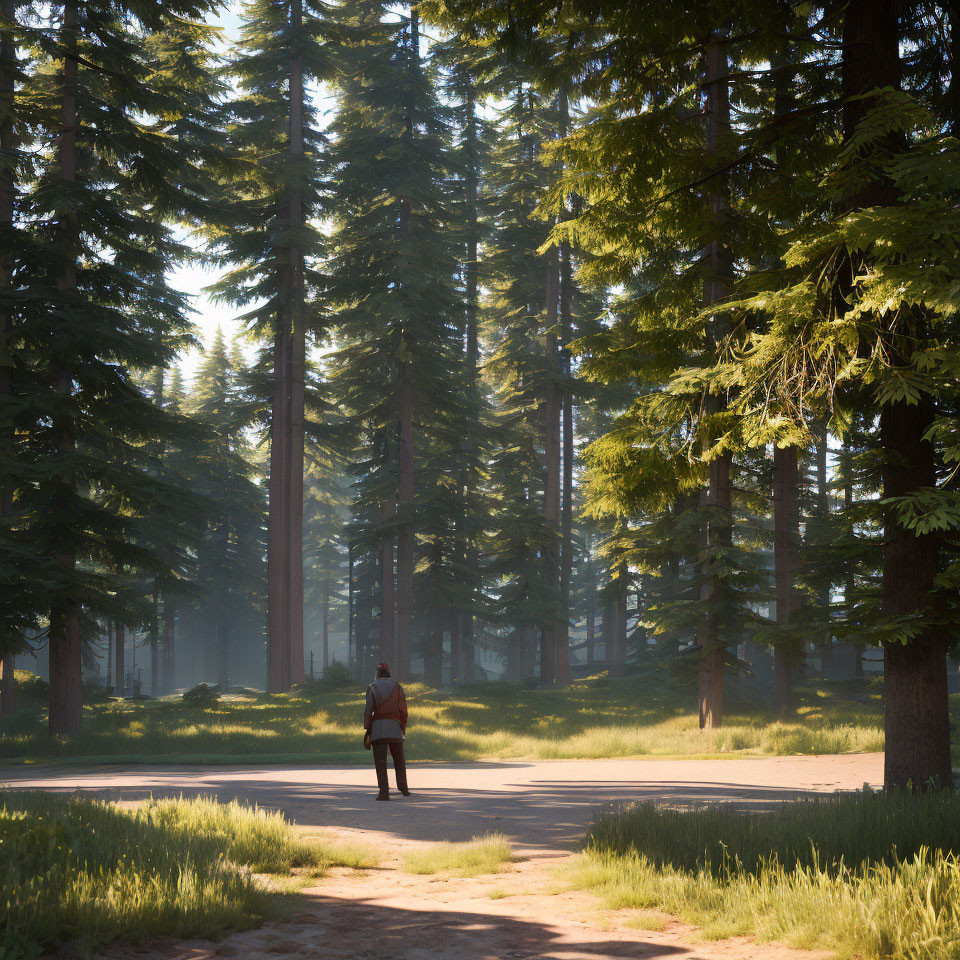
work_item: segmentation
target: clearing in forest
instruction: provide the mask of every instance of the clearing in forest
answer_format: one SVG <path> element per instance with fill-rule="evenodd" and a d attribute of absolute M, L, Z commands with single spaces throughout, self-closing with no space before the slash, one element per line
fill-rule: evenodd
<path fill-rule="evenodd" d="M 687 683 L 673 682 L 664 671 L 648 671 L 616 679 L 600 676 L 575 682 L 561 690 L 525 689 L 506 684 L 479 684 L 440 690 L 417 682 L 405 685 L 412 720 L 406 755 L 410 761 L 531 760 L 636 757 L 825 754 L 872 752 L 884 749 L 880 684 L 874 679 L 813 683 L 798 689 L 794 709 L 781 718 L 759 703 L 755 693 L 731 685 L 722 729 L 699 731 L 695 695 Z M 83 731 L 68 739 L 49 737 L 42 698 L 22 697 L 22 712 L 7 722 L 0 738 L 0 758 L 8 761 L 74 759 L 86 761 L 188 763 L 248 762 L 333 763 L 369 762 L 361 743 L 363 688 L 354 682 L 334 688 L 322 681 L 284 694 L 266 694 L 248 689 L 197 698 L 168 697 L 156 700 L 104 699 L 86 705 Z M 960 695 L 953 697 L 953 711 L 960 720 Z"/>

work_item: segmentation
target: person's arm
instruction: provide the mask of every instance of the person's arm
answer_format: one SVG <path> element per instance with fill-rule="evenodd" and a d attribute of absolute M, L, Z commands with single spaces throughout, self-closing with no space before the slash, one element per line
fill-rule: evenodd
<path fill-rule="evenodd" d="M 408 714 L 407 705 L 404 692 L 402 686 L 400 686 L 399 695 L 399 705 L 401 732 L 405 735 L 407 724 Z"/>
<path fill-rule="evenodd" d="M 363 723 L 364 729 L 369 730 L 372 723 L 375 704 L 372 688 L 368 686 L 366 703 Z"/>

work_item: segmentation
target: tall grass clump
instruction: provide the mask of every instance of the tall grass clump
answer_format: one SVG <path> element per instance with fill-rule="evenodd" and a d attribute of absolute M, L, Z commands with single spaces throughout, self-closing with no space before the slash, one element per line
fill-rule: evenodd
<path fill-rule="evenodd" d="M 198 798 L 190 801 L 179 799 L 151 800 L 137 812 L 140 817 L 174 836 L 204 838 L 231 860 L 249 867 L 253 872 L 281 874 L 300 867 L 322 869 L 332 866 L 368 867 L 374 865 L 373 856 L 364 848 L 341 846 L 299 836 L 281 814 L 243 805 L 235 801 L 225 804 L 209 798 Z"/>
<path fill-rule="evenodd" d="M 499 872 L 503 865 L 513 861 L 514 857 L 510 843 L 500 833 L 476 838 L 471 841 L 462 843 L 445 842 L 407 854 L 404 858 L 404 868 L 408 873 L 426 875 L 449 873 L 463 877 L 468 877 Z"/>
<path fill-rule="evenodd" d="M 587 837 L 572 883 L 601 893 L 610 909 L 664 910 L 700 927 L 707 938 L 749 934 L 763 940 L 781 940 L 802 948 L 834 949 L 842 957 L 858 955 L 867 960 L 938 960 L 960 956 L 960 799 L 953 793 L 867 793 L 786 804 L 769 813 L 745 813 L 723 807 L 685 813 L 643 804 L 600 818 Z"/>
<path fill-rule="evenodd" d="M 960 797 L 947 791 L 924 793 L 895 792 L 885 793 L 866 790 L 853 794 L 840 794 L 779 804 L 767 812 L 741 812 L 729 805 L 716 805 L 690 812 L 660 808 L 650 803 L 639 803 L 597 819 L 585 843 L 593 850 L 618 853 L 638 852 L 655 864 L 690 870 L 702 867 L 718 877 L 732 870 L 754 872 L 773 859 L 786 868 L 817 866 L 828 871 L 840 865 L 855 866 L 866 862 L 891 864 L 915 855 L 923 848 L 945 852 L 960 851 Z"/>
<path fill-rule="evenodd" d="M 155 800 L 129 810 L 98 800 L 45 795 L 0 793 L 0 924 L 0 955 L 5 960 L 31 956 L 73 940 L 85 954 L 115 939 L 148 935 L 199 936 L 258 925 L 279 906 L 278 896 L 254 875 L 258 873 L 285 873 L 297 866 L 318 868 L 337 861 L 336 851 L 324 845 L 299 839 L 290 824 L 279 815 L 234 803 L 221 805 L 211 800 Z"/>

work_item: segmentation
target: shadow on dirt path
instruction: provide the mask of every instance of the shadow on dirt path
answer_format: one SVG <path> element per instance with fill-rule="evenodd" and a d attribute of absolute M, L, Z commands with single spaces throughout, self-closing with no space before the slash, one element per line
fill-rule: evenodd
<path fill-rule="evenodd" d="M 379 834 L 383 842 L 400 839 L 430 842 L 466 840 L 481 832 L 499 831 L 522 848 L 568 850 L 583 833 L 600 807 L 639 800 L 689 807 L 722 801 L 753 807 L 812 793 L 828 793 L 882 783 L 882 754 L 811 757 L 739 757 L 722 760 L 672 760 L 638 759 L 418 765 L 410 767 L 411 798 L 395 797 L 390 804 L 374 803 L 375 781 L 372 769 L 355 766 L 284 767 L 280 766 L 83 768 L 0 768 L 0 783 L 12 789 L 86 792 L 114 800 L 132 801 L 152 796 L 215 796 L 222 800 L 236 799 L 281 811 L 302 825 L 345 828 Z"/>
<path fill-rule="evenodd" d="M 722 760 L 615 760 L 421 765 L 410 768 L 411 797 L 376 804 L 373 771 L 362 767 L 156 767 L 81 769 L 74 767 L 0 768 L 0 783 L 11 789 L 83 792 L 130 803 L 149 796 L 208 795 L 279 809 L 300 825 L 320 827 L 341 838 L 369 842 L 384 854 L 382 869 L 363 872 L 337 870 L 304 892 L 304 910 L 296 919 L 230 935 L 220 941 L 155 941 L 112 947 L 105 955 L 120 960 L 206 960 L 213 957 L 258 960 L 622 960 L 626 958 L 686 960 L 810 960 L 818 955 L 739 938 L 699 944 L 695 931 L 666 916 L 659 932 L 630 927 L 628 914 L 604 911 L 594 895 L 569 889 L 562 876 L 572 863 L 576 844 L 599 809 L 642 799 L 685 808 L 726 801 L 745 807 L 761 807 L 800 796 L 877 785 L 882 781 L 882 754 L 811 757 L 741 757 Z M 469 878 L 411 876 L 402 870 L 403 853 L 440 840 L 464 840 L 493 831 L 507 835 L 521 859 L 497 875 Z"/>

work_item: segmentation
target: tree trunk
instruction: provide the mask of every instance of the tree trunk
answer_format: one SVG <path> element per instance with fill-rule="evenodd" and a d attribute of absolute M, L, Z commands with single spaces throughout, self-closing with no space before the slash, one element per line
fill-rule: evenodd
<path fill-rule="evenodd" d="M 468 67 L 460 65 L 459 78 L 465 89 L 465 114 L 464 129 L 465 139 L 464 184 L 466 207 L 463 271 L 465 288 L 464 303 L 464 323 L 461 338 L 464 348 L 464 371 L 467 392 L 473 399 L 477 394 L 478 341 L 477 336 L 478 285 L 478 246 L 479 242 L 478 209 L 477 126 L 473 80 Z M 473 571 L 477 566 L 472 537 L 472 518 L 470 514 L 476 485 L 475 464 L 478 452 L 471 436 L 464 448 L 459 484 L 460 507 L 456 522 L 456 555 L 463 570 Z M 451 612 L 451 676 L 468 683 L 473 680 L 474 655 L 473 646 L 473 605 L 476 599 L 471 595 L 462 610 Z M 472 573 L 466 573 L 467 583 L 472 586 Z"/>
<path fill-rule="evenodd" d="M 413 345 L 406 330 L 401 335 L 400 354 L 398 361 L 398 400 L 400 447 L 399 452 L 398 509 L 400 516 L 397 547 L 397 609 L 396 676 L 401 680 L 409 678 L 410 671 L 412 640 L 414 560 L 415 545 L 414 528 L 414 451 L 413 424 L 415 401 L 410 357 L 414 355 Z M 400 227 L 407 258 L 407 272 L 413 271 L 412 238 L 412 196 L 404 195 L 401 199 Z M 412 4 L 410 14 L 410 26 L 411 62 L 413 69 L 419 71 L 419 20 L 416 5 Z M 407 116 L 407 136 L 414 137 L 412 117 Z"/>
<path fill-rule="evenodd" d="M 154 579 L 150 610 L 150 620 L 148 628 L 148 638 L 150 649 L 150 655 L 151 675 L 150 682 L 151 696 L 156 697 L 160 692 L 159 679 L 159 620 L 158 613 L 159 597 L 156 579 Z"/>
<path fill-rule="evenodd" d="M 503 679 L 514 682 L 520 680 L 522 675 L 523 647 L 524 641 L 522 628 L 514 627 L 509 636 L 507 644 L 507 661 Z"/>
<path fill-rule="evenodd" d="M 952 786 L 949 707 L 946 654 L 948 638 L 942 625 L 924 624 L 919 635 L 905 644 L 891 643 L 884 645 L 885 763 L 885 787 L 890 788 L 937 786 L 947 788 Z M 937 534 L 917 535 L 901 526 L 893 508 L 885 512 L 885 532 L 883 578 L 883 612 L 890 617 L 934 617 L 941 604 L 933 589 L 938 569 L 939 552 Z M 903 497 L 916 490 L 937 486 L 933 443 L 923 439 L 934 421 L 934 406 L 927 396 L 919 404 L 887 403 L 880 411 L 881 441 L 888 461 L 883 466 L 883 498 Z"/>
<path fill-rule="evenodd" d="M 225 603 L 218 603 L 216 613 L 216 642 L 217 664 L 217 682 L 222 692 L 226 693 L 228 689 L 229 635 L 229 609 Z"/>
<path fill-rule="evenodd" d="M 817 490 L 816 507 L 818 516 L 825 529 L 829 516 L 829 500 L 827 464 L 828 436 L 825 425 L 820 425 L 815 443 L 817 476 Z M 824 633 L 818 645 L 821 662 L 821 676 L 826 677 L 832 661 L 832 650 L 833 642 L 831 618 L 831 585 L 828 581 L 818 590 L 818 603 L 825 621 Z"/>
<path fill-rule="evenodd" d="M 613 656 L 610 669 L 610 676 L 622 676 L 625 670 L 627 649 L 627 599 L 628 595 L 627 582 L 627 567 L 625 563 L 621 563 L 618 570 L 617 597 L 614 607 L 614 617 Z"/>
<path fill-rule="evenodd" d="M 16 142 L 14 122 L 15 77 L 19 68 L 15 40 L 11 29 L 2 29 L 3 23 L 13 24 L 16 12 L 15 0 L 0 0 L 0 114 L 0 205 L 0 231 L 12 231 L 14 225 L 16 188 L 13 165 Z M 11 391 L 10 366 L 10 317 L 6 309 L 0 307 L 0 398 L 9 395 Z M 9 249 L 6 243 L 0 243 L 0 296 L 11 286 L 11 264 L 9 258 Z M 13 508 L 13 489 L 8 477 L 0 476 L 0 517 L 10 516 Z M 12 457 L 13 430 L 9 427 L 2 435 L 3 459 Z"/>
<path fill-rule="evenodd" d="M 409 364 L 405 361 L 400 362 L 400 443 L 398 499 L 401 521 L 397 544 L 397 638 L 396 646 L 397 676 L 401 679 L 408 678 L 410 672 L 413 605 L 414 549 L 413 516 L 414 499 L 413 416 L 413 388 L 410 378 Z"/>
<path fill-rule="evenodd" d="M 393 667 L 400 668 L 395 662 L 396 647 L 395 630 L 395 604 L 394 547 L 392 534 L 384 533 L 380 539 L 380 640 L 379 653 L 380 659 Z M 394 514 L 394 504 L 389 501 L 382 501 L 380 508 L 381 520 L 388 523 Z"/>
<path fill-rule="evenodd" d="M 726 646 L 721 634 L 718 610 L 722 603 L 718 596 L 723 587 L 711 571 L 703 585 L 700 598 L 707 604 L 698 641 L 702 652 L 698 673 L 698 690 L 699 724 L 701 729 L 714 729 L 722 726 L 724 669 Z M 730 511 L 731 505 L 729 481 L 730 457 L 725 455 L 710 462 L 710 485 L 703 502 L 709 508 L 715 508 L 719 516 L 706 524 L 706 546 L 708 557 L 706 562 L 712 566 L 716 561 L 711 558 L 711 554 L 728 546 L 730 541 Z"/>
<path fill-rule="evenodd" d="M 125 665 L 125 626 L 118 622 L 115 626 L 115 654 L 116 658 L 115 675 L 115 689 L 118 696 L 125 697 L 127 692 L 126 688 Z"/>
<path fill-rule="evenodd" d="M 324 584 L 321 617 L 321 658 L 323 675 L 325 678 L 329 662 L 329 617 L 330 595 L 330 581 L 325 577 Z"/>
<path fill-rule="evenodd" d="M 18 68 L 15 41 L 11 30 L 0 28 L 0 109 L 2 116 L 0 123 L 0 230 L 8 231 L 13 229 L 15 202 L 15 184 L 12 166 L 15 143 L 13 118 L 15 90 L 15 76 Z M 15 709 L 14 654 L 6 653 L 0 662 L 0 716 L 10 716 Z M 6 309 L 0 309 L 0 398 L 11 393 L 9 358 L 9 317 Z M 0 295 L 10 288 L 10 266 L 6 244 L 0 244 Z M 12 485 L 0 480 L 0 517 L 8 517 L 13 510 Z M 4 23 L 12 24 L 16 13 L 15 0 L 1 0 L 0 15 Z M 3 456 L 10 457 L 8 449 L 12 442 L 12 433 L 3 433 Z"/>
<path fill-rule="evenodd" d="M 469 78 L 466 101 L 466 135 L 469 155 L 465 178 L 467 209 L 467 245 L 465 267 L 465 304 L 466 372 L 471 390 L 477 389 L 479 354 L 478 327 L 477 322 L 479 303 L 479 222 L 478 211 L 477 126 L 473 80 Z M 461 638 L 464 682 L 469 683 L 475 680 L 474 621 L 473 610 L 465 610 L 462 617 Z M 473 446 L 469 452 L 471 458 L 466 471 L 465 497 L 468 504 L 472 504 L 477 481 L 474 465 L 478 452 Z M 468 569 L 474 570 L 479 563 L 469 528 L 464 532 L 467 539 L 465 553 Z"/>
<path fill-rule="evenodd" d="M 442 558 L 439 541 L 435 541 L 430 558 L 430 571 L 432 600 L 428 620 L 428 633 L 424 656 L 424 680 L 437 688 L 442 684 L 443 642 L 445 611 L 439 604 L 438 575 Z"/>
<path fill-rule="evenodd" d="M 364 676 L 372 665 L 371 648 L 371 636 L 373 629 L 372 605 L 371 601 L 375 591 L 376 580 L 375 565 L 371 563 L 368 571 L 361 566 L 361 571 L 356 589 L 357 601 L 357 608 L 355 626 L 355 634 L 356 654 L 358 675 Z"/>
<path fill-rule="evenodd" d="M 154 576 L 152 584 L 149 633 L 151 665 L 151 696 L 157 697 L 161 691 L 159 635 L 159 612 L 160 592 L 158 579 Z M 164 368 L 158 365 L 154 371 L 152 390 L 152 402 L 157 409 L 163 409 L 164 387 Z M 157 440 L 154 447 L 160 475 L 162 478 L 165 446 L 162 440 Z M 157 334 L 157 341 L 162 344 L 162 336 Z"/>
<path fill-rule="evenodd" d="M 564 685 L 570 682 L 570 586 L 573 558 L 572 519 L 574 441 L 573 404 L 571 385 L 571 357 L 567 348 L 572 336 L 572 298 L 573 292 L 572 255 L 569 243 L 565 242 L 560 245 L 559 256 L 560 364 L 563 381 L 561 397 L 562 427 L 562 504 L 560 523 L 560 613 L 557 640 L 557 683 Z M 569 122 L 569 110 L 567 86 L 564 81 L 559 92 L 559 137 L 566 138 Z"/>
<path fill-rule="evenodd" d="M 784 449 L 774 446 L 774 559 L 777 623 L 783 627 L 788 627 L 797 604 L 794 580 L 799 546 L 799 490 L 800 480 L 796 448 Z M 780 716 L 785 715 L 789 703 L 793 673 L 802 659 L 802 641 L 781 636 L 773 651 L 773 710 Z M 788 115 L 795 106 L 792 88 L 795 79 L 792 71 L 793 53 L 788 44 L 782 42 L 771 57 L 771 65 L 776 72 L 774 108 L 775 120 Z M 778 144 L 774 155 L 778 163 L 782 161 L 782 149 Z M 790 27 L 783 23 L 782 33 L 785 37 Z"/>
<path fill-rule="evenodd" d="M 536 628 L 532 626 L 526 626 L 524 629 L 524 663 L 523 678 L 535 679 L 537 673 L 538 653 L 537 645 L 538 637 Z"/>
<path fill-rule="evenodd" d="M 16 708 L 15 661 L 14 654 L 7 654 L 0 662 L 0 716 L 8 717 L 14 713 Z"/>
<path fill-rule="evenodd" d="M 558 554 L 560 531 L 560 470 L 561 436 L 560 428 L 561 396 L 557 380 L 558 366 L 556 332 L 558 301 L 559 261 L 557 248 L 553 246 L 548 250 L 545 291 L 545 358 L 546 372 L 544 415 L 545 482 L 544 509 L 548 540 L 543 552 L 544 593 L 546 605 L 541 625 L 541 652 L 540 681 L 542 686 L 552 686 L 558 681 L 557 670 L 560 634 L 558 613 L 560 567 Z"/>
<path fill-rule="evenodd" d="M 427 644 L 424 659 L 424 681 L 428 684 L 438 688 L 442 685 L 443 637 L 443 611 L 434 604 L 430 608 Z"/>
<path fill-rule="evenodd" d="M 843 451 L 841 462 L 843 466 L 843 487 L 844 509 L 848 516 L 853 504 L 853 485 L 851 453 L 849 446 L 845 444 Z M 852 571 L 847 576 L 844 587 L 844 610 L 849 625 L 853 622 L 853 598 L 855 590 L 855 582 Z M 863 662 L 864 644 L 854 641 L 852 645 L 853 651 L 853 676 L 860 679 L 863 675 Z"/>
<path fill-rule="evenodd" d="M 615 605 L 608 601 L 604 603 L 602 617 L 602 633 L 604 652 L 603 657 L 610 670 L 614 657 L 614 638 L 616 626 Z"/>
<path fill-rule="evenodd" d="M 82 677 L 81 644 L 78 603 L 73 591 L 77 557 L 72 553 L 65 552 L 56 555 L 55 559 L 66 585 L 52 592 L 49 619 L 49 730 L 52 735 L 79 733 L 82 717 Z M 72 184 L 77 180 L 77 109 L 76 100 L 79 65 L 77 54 L 78 4 L 73 0 L 64 4 L 60 46 L 64 50 L 61 101 L 61 123 L 58 152 L 61 181 Z M 59 222 L 57 230 L 63 265 L 57 278 L 57 289 L 64 304 L 75 301 L 78 295 L 77 268 L 78 225 L 74 211 L 68 207 Z M 67 514 L 74 483 L 71 468 L 65 468 L 56 482 L 57 515 Z M 70 424 L 56 421 L 53 432 L 58 436 L 58 454 L 69 458 L 75 447 Z M 66 395 L 72 391 L 72 379 L 68 371 L 61 369 L 53 371 L 58 393 Z"/>
<path fill-rule="evenodd" d="M 921 631 L 907 643 L 891 643 L 884 646 L 885 758 L 885 785 L 888 789 L 934 785 L 946 788 L 952 786 L 946 654 L 947 638 L 944 628 L 934 622 L 941 605 L 933 587 L 940 558 L 936 534 L 918 535 L 902 526 L 895 510 L 885 511 L 882 596 L 884 614 L 889 617 L 913 617 Z M 844 136 L 849 140 L 872 103 L 866 95 L 878 88 L 900 86 L 899 2 L 877 4 L 870 0 L 850 0 L 844 14 L 842 92 L 846 100 L 844 107 Z M 889 403 L 880 409 L 880 438 L 885 457 L 882 469 L 884 499 L 902 497 L 937 485 L 934 445 L 925 436 L 935 417 L 934 403 L 926 393 L 917 404 Z M 910 354 L 927 341 L 924 317 L 906 307 L 878 318 L 891 362 L 908 366 Z M 849 209 L 896 204 L 900 199 L 893 183 L 886 179 L 868 185 L 847 200 Z M 892 133 L 889 148 L 902 150 L 902 138 Z M 861 264 L 854 264 L 851 272 L 859 272 Z"/>
<path fill-rule="evenodd" d="M 596 657 L 596 592 L 597 588 L 593 538 L 589 537 L 585 546 L 585 556 L 587 579 L 585 588 L 586 600 L 586 658 L 588 664 L 594 664 Z"/>
<path fill-rule="evenodd" d="M 354 546 L 352 542 L 348 542 L 348 605 L 347 618 L 348 622 L 347 651 L 348 668 L 355 668 L 357 660 L 354 633 L 354 624 L 355 620 L 354 609 Z"/>
<path fill-rule="evenodd" d="M 774 556 L 777 624 L 788 629 L 797 604 L 794 579 L 796 574 L 799 536 L 799 489 L 798 455 L 795 447 L 774 447 Z M 773 700 L 774 711 L 781 716 L 786 712 L 789 700 L 792 669 L 798 657 L 798 644 L 794 639 L 780 639 L 774 650 L 774 677 Z"/>
<path fill-rule="evenodd" d="M 722 724 L 725 644 L 719 611 L 724 606 L 722 594 L 724 586 L 714 574 L 717 564 L 712 558 L 728 546 L 731 538 L 730 455 L 725 454 L 711 461 L 709 469 L 709 484 L 701 502 L 709 513 L 705 527 L 705 561 L 710 568 L 702 589 L 706 610 L 698 641 L 702 653 L 698 679 L 699 720 L 701 729 L 717 728 Z M 715 154 L 730 125 L 727 54 L 722 41 L 716 38 L 707 49 L 706 149 L 708 154 Z M 722 302 L 727 293 L 726 282 L 730 276 L 729 255 L 721 241 L 715 238 L 707 246 L 708 275 L 704 282 L 703 303 L 708 308 Z M 727 216 L 726 184 L 720 176 L 713 179 L 712 208 L 717 227 L 721 227 Z M 717 343 L 725 331 L 726 322 L 722 315 L 716 315 L 709 321 L 708 340 Z M 710 404 L 712 413 L 720 407 L 719 398 L 713 397 Z"/>
<path fill-rule="evenodd" d="M 303 116 L 304 107 L 303 66 L 300 51 L 291 48 L 289 72 L 289 155 L 294 178 L 288 189 L 286 228 L 292 237 L 280 277 L 281 302 L 275 346 L 269 496 L 268 571 L 268 691 L 278 692 L 304 680 L 303 627 L 303 482 L 305 378 L 305 280 L 303 254 L 296 237 L 303 224 L 303 198 L 296 176 L 304 153 Z M 291 0 L 290 29 L 295 36 L 300 31 L 302 19 L 302 0 Z"/>
<path fill-rule="evenodd" d="M 473 683 L 476 677 L 476 657 L 474 641 L 474 619 L 472 613 L 465 611 L 462 615 L 462 629 L 461 645 L 463 665 L 463 683 Z"/>
<path fill-rule="evenodd" d="M 591 600 L 588 606 L 586 616 L 586 659 L 588 664 L 593 664 L 595 659 L 595 609 Z"/>
<path fill-rule="evenodd" d="M 282 313 L 278 317 L 278 326 L 274 347 L 274 388 L 271 416 L 270 470 L 268 484 L 269 511 L 268 524 L 268 569 L 267 586 L 268 636 L 267 691 L 273 693 L 289 690 L 289 615 L 288 596 L 290 551 L 289 547 L 288 506 L 290 459 L 289 437 L 290 387 L 291 338 Z"/>
<path fill-rule="evenodd" d="M 289 90 L 290 104 L 289 152 L 294 179 L 289 189 L 289 227 L 293 235 L 289 251 L 291 356 L 290 375 L 290 444 L 288 480 L 288 520 L 289 580 L 287 598 L 289 624 L 288 659 L 288 684 L 302 683 L 305 679 L 304 648 L 303 543 L 303 491 L 305 416 L 306 338 L 305 322 L 306 286 L 304 255 L 297 238 L 304 225 L 302 192 L 299 184 L 297 170 L 303 165 L 304 147 L 304 70 L 302 58 L 298 48 L 293 48 L 291 57 Z M 302 27 L 302 0 L 291 0 L 291 30 L 295 36 Z"/>
<path fill-rule="evenodd" d="M 446 612 L 446 621 L 450 635 L 450 682 L 457 680 L 462 680 L 463 672 L 462 642 L 460 620 L 460 612 L 449 607 Z"/>
<path fill-rule="evenodd" d="M 106 626 L 107 627 L 106 634 L 107 643 L 106 652 L 106 686 L 109 693 L 113 688 L 114 645 L 114 639 L 115 629 L 113 621 L 107 619 Z"/>
<path fill-rule="evenodd" d="M 166 591 L 163 600 L 164 615 L 163 638 L 163 655 L 162 662 L 163 692 L 170 693 L 175 689 L 176 683 L 175 668 L 176 662 L 175 658 L 176 628 L 176 603 L 170 591 Z"/>

